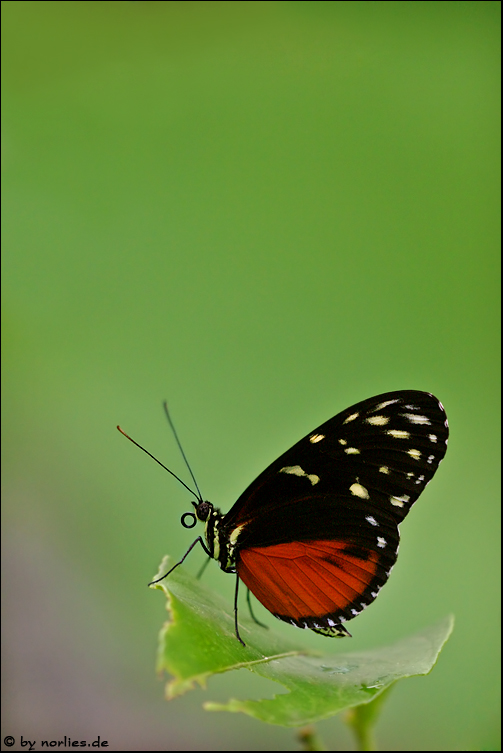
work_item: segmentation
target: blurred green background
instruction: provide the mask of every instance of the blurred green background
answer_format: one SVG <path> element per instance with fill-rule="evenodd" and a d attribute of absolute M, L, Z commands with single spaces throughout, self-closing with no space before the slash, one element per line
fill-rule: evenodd
<path fill-rule="evenodd" d="M 352 403 L 384 391 L 411 388 L 434 392 L 446 406 L 451 428 L 449 451 L 437 476 L 402 527 L 400 562 L 378 601 L 353 624 L 352 650 L 390 643 L 455 612 L 456 629 L 431 676 L 401 683 L 390 696 L 378 726 L 378 738 L 384 750 L 494 750 L 499 747 L 499 9 L 498 2 L 3 2 L 3 415 L 4 735 L 27 739 L 107 739 L 111 750 L 290 750 L 296 747 L 293 730 L 266 727 L 247 717 L 203 712 L 203 700 L 269 696 L 284 689 L 242 671 L 212 679 L 209 686 L 167 704 L 154 670 L 157 633 L 165 617 L 163 597 L 145 587 L 165 553 L 180 556 L 194 537 L 178 523 L 191 504 L 186 490 L 116 432 L 117 423 L 188 481 L 161 406 L 166 397 L 204 496 L 226 510 L 260 470 L 307 432 Z M 257 614 L 300 644 L 332 653 L 341 651 L 341 643 L 281 626 L 258 607 Z M 352 749 L 353 743 L 340 718 L 317 725 L 330 749 Z M 232 599 L 234 581 L 212 565 L 204 582 Z M 204 558 L 195 552 L 186 566 L 195 573 Z"/>

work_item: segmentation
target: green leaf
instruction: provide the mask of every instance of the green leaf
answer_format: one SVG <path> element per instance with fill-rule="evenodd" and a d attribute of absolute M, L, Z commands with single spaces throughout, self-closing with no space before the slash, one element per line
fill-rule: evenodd
<path fill-rule="evenodd" d="M 198 685 L 205 687 L 208 676 L 216 673 L 245 668 L 280 684 L 289 691 L 271 699 L 255 700 L 230 699 L 226 704 L 204 703 L 206 710 L 242 712 L 268 723 L 289 726 L 305 725 L 331 716 L 352 707 L 368 703 L 399 679 L 430 672 L 436 661 L 440 651 L 453 629 L 453 617 L 447 617 L 435 625 L 387 647 L 365 651 L 322 655 L 304 650 L 297 644 L 257 625 L 240 613 L 240 633 L 247 646 L 243 647 L 235 637 L 232 606 L 179 567 L 165 580 L 152 587 L 165 591 L 170 619 L 163 627 L 160 634 L 157 668 L 174 676 L 167 686 L 167 697 L 171 699 Z M 166 557 L 160 567 L 160 575 L 166 572 L 173 563 Z"/>
<path fill-rule="evenodd" d="M 367 704 L 361 704 L 352 708 L 348 709 L 344 716 L 344 720 L 349 727 L 353 730 L 358 744 L 357 749 L 361 751 L 377 750 L 373 734 L 373 729 L 388 696 L 395 683 L 391 683 L 383 691 Z"/>

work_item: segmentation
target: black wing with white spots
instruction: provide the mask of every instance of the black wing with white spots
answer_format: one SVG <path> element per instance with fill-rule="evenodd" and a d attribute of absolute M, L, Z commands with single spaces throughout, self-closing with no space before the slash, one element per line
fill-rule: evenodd
<path fill-rule="evenodd" d="M 363 401 L 346 409 L 311 432 L 282 455 L 257 477 L 239 498 L 222 522 L 229 530 L 263 517 L 270 520 L 272 515 L 288 529 L 288 508 L 300 499 L 331 496 L 335 518 L 337 514 L 337 499 L 345 499 L 365 509 L 371 506 L 388 514 L 397 523 L 401 522 L 435 473 L 446 452 L 448 437 L 448 424 L 445 410 L 438 399 L 426 392 L 408 390 L 381 394 Z M 268 537 L 267 526 L 259 525 L 263 536 Z M 282 532 L 276 528 L 273 539 Z"/>
<path fill-rule="evenodd" d="M 443 405 L 431 394 L 417 391 L 389 392 L 366 400 L 343 411 L 311 432 L 267 468 L 244 492 L 220 524 L 220 537 L 233 543 L 239 576 L 263 604 L 280 619 L 327 634 L 344 634 L 341 622 L 352 618 L 373 600 L 388 577 L 397 556 L 399 540 L 398 526 L 433 476 L 447 449 L 448 425 Z"/>

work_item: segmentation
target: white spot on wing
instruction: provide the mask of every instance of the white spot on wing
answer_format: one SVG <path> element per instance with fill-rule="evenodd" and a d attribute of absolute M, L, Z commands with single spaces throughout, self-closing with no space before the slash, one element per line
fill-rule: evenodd
<path fill-rule="evenodd" d="M 312 474 L 308 474 L 298 465 L 294 466 L 281 468 L 279 472 L 281 472 L 301 477 L 305 477 L 309 479 L 309 480 L 313 486 L 319 482 L 320 478 L 316 475 Z"/>
<path fill-rule="evenodd" d="M 365 518 L 370 524 L 374 526 L 378 526 L 379 525 L 375 519 L 374 517 L 369 515 L 370 516 L 365 516 Z"/>
<path fill-rule="evenodd" d="M 387 544 L 387 540 L 382 537 L 377 537 L 377 546 L 380 548 L 385 548 Z"/>
<path fill-rule="evenodd" d="M 238 526 L 230 533 L 229 538 L 229 542 L 231 545 L 236 543 L 237 540 L 239 535 L 246 524 L 243 524 Z"/>
<path fill-rule="evenodd" d="M 366 419 L 367 423 L 372 425 L 381 426 L 385 425 L 390 422 L 390 418 L 382 415 L 378 415 L 376 416 L 372 416 Z"/>
<path fill-rule="evenodd" d="M 319 434 L 315 434 L 309 437 L 311 443 L 317 443 L 324 439 L 325 437 L 325 435 Z"/>
<path fill-rule="evenodd" d="M 379 472 L 383 473 L 387 475 L 389 475 L 390 472 L 388 467 L 386 466 L 382 466 L 379 468 Z"/>
<path fill-rule="evenodd" d="M 389 430 L 385 433 L 395 438 L 405 439 L 410 437 L 410 433 L 406 431 L 400 430 Z"/>
<path fill-rule="evenodd" d="M 408 453 L 413 459 L 418 460 L 419 460 L 421 456 L 421 452 L 419 450 L 415 449 L 410 449 L 412 450 L 408 450 Z"/>
<path fill-rule="evenodd" d="M 356 419 L 359 415 L 359 413 L 357 412 L 353 414 L 352 414 L 345 419 L 344 424 L 348 423 Z"/>
<path fill-rule="evenodd" d="M 338 440 L 341 445 L 346 445 L 347 443 L 348 442 L 344 439 L 340 439 Z"/>
<path fill-rule="evenodd" d="M 386 401 L 377 405 L 376 407 L 372 409 L 372 413 L 373 412 L 379 411 L 388 406 L 398 402 L 398 399 L 394 399 L 392 400 Z"/>
<path fill-rule="evenodd" d="M 390 499 L 391 504 L 398 507 L 403 507 L 405 502 L 406 503 L 410 501 L 410 497 L 409 496 L 404 494 L 402 497 L 391 496 Z"/>
<path fill-rule="evenodd" d="M 346 454 L 360 454 L 360 452 L 357 448 L 351 447 L 349 447 L 344 450 Z"/>
<path fill-rule="evenodd" d="M 437 436 L 433 434 L 428 434 L 429 438 L 432 443 L 436 443 L 437 441 Z"/>
<path fill-rule="evenodd" d="M 284 467 L 279 471 L 284 473 L 291 474 L 299 476 L 305 476 L 306 474 L 304 470 L 298 465 L 289 467 Z"/>
<path fill-rule="evenodd" d="M 358 483 L 351 484 L 350 490 L 353 495 L 359 497 L 363 499 L 368 499 L 370 495 L 369 494 L 367 489 Z"/>
<path fill-rule="evenodd" d="M 423 425 L 430 425 L 431 423 L 429 419 L 426 416 L 413 414 L 410 413 L 400 414 L 409 421 L 414 424 Z"/>

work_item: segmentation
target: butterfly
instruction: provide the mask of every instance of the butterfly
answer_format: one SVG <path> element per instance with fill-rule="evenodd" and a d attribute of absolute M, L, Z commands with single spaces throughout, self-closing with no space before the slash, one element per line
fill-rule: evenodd
<path fill-rule="evenodd" d="M 183 557 L 160 581 L 178 566 L 198 542 L 226 573 L 236 573 L 235 612 L 236 637 L 245 645 L 239 633 L 237 614 L 237 594 L 240 580 L 275 617 L 292 625 L 332 637 L 351 636 L 344 625 L 373 602 L 388 579 L 397 558 L 399 543 L 399 525 L 435 473 L 446 452 L 449 432 L 445 410 L 439 400 L 430 393 L 412 390 L 382 393 L 349 407 L 308 434 L 267 467 L 249 486 L 226 514 L 200 496 L 192 503 L 196 511 L 181 517 L 183 525 L 187 515 L 205 523 L 204 538 L 198 537 Z"/>

